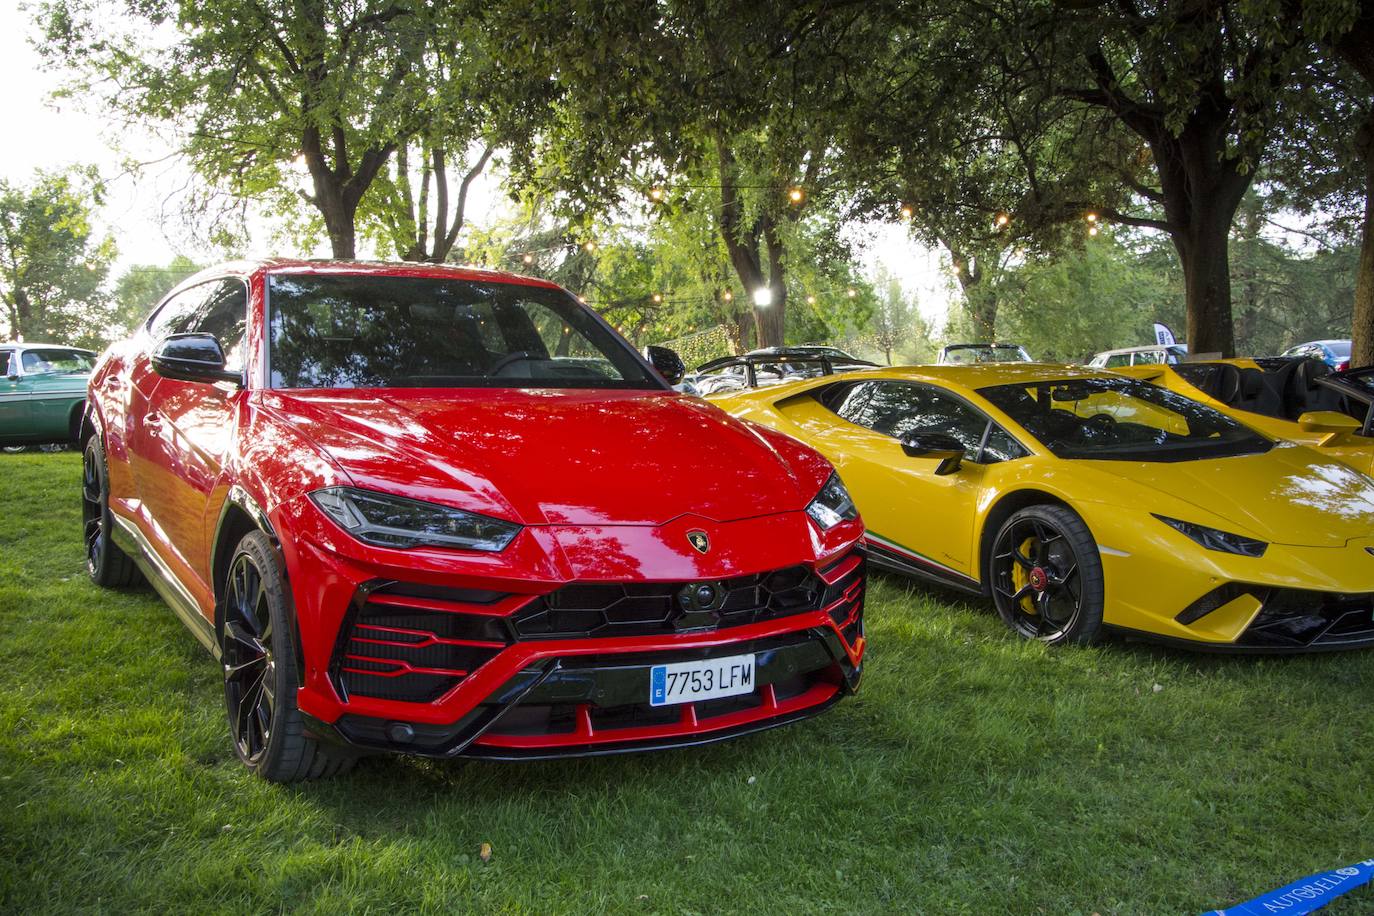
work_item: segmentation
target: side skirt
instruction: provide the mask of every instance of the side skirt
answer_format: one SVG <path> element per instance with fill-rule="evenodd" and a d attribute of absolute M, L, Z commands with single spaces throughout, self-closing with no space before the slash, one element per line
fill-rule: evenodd
<path fill-rule="evenodd" d="M 985 592 L 980 583 L 973 579 L 953 571 L 899 552 L 871 538 L 866 538 L 866 545 L 870 563 L 881 568 L 929 581 L 945 587 L 975 595 L 984 596 Z"/>
<path fill-rule="evenodd" d="M 156 552 L 136 525 L 116 514 L 110 513 L 115 523 L 111 535 L 113 542 L 128 554 L 161 597 L 182 622 L 217 660 L 220 656 L 213 629 L 200 613 L 190 593 Z"/>

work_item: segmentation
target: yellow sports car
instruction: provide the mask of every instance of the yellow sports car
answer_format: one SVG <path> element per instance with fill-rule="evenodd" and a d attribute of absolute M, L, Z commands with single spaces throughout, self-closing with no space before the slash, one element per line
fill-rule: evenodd
<path fill-rule="evenodd" d="M 1340 649 L 1374 644 L 1374 480 L 1312 448 L 1275 440 L 1176 392 L 1104 370 L 1029 364 L 882 369 L 833 374 L 709 398 L 739 416 L 791 434 L 821 451 L 834 463 L 866 522 L 871 562 L 993 598 L 1001 617 L 1019 635 L 1052 643 L 1089 643 L 1106 627 L 1223 650 L 1266 651 Z"/>
<path fill-rule="evenodd" d="M 1243 358 L 1162 365 L 1139 365 L 1111 370 L 1162 386 L 1210 406 L 1270 436 L 1318 448 L 1328 455 L 1366 473 L 1374 473 L 1374 367 L 1336 372 L 1320 359 Z"/>

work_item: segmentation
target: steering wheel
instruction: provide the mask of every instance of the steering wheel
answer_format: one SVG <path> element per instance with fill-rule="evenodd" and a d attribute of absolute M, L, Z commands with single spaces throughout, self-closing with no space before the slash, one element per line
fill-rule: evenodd
<path fill-rule="evenodd" d="M 1090 436 L 1094 436 L 1106 433 L 1113 429 L 1116 425 L 1115 419 L 1110 415 L 1106 413 L 1098 413 L 1089 418 L 1084 422 L 1083 427 L 1084 432 Z"/>
<path fill-rule="evenodd" d="M 517 362 L 541 358 L 538 355 L 530 351 L 521 351 L 515 351 L 500 358 L 487 368 L 487 374 L 493 376 L 504 368 Z"/>

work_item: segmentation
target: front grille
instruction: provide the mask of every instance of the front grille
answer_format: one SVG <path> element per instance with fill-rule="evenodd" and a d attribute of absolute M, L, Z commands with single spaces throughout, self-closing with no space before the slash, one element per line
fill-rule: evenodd
<path fill-rule="evenodd" d="M 507 596 L 500 593 L 461 589 L 450 589 L 406 583 L 389 583 L 361 591 L 341 633 L 332 668 L 335 683 L 344 697 L 357 696 L 412 702 L 430 702 L 440 697 L 511 643 L 503 618 L 486 613 L 463 613 L 464 607 L 482 610 Z"/>
<path fill-rule="evenodd" d="M 516 614 L 512 622 L 519 639 L 553 639 L 657 635 L 692 630 L 736 627 L 826 607 L 825 597 L 832 591 L 821 577 L 803 565 L 770 572 L 732 578 L 711 584 L 724 594 L 712 609 L 703 611 L 684 606 L 682 592 L 698 583 L 582 583 L 566 586 L 535 601 Z"/>
<path fill-rule="evenodd" d="M 1343 594 L 1287 589 L 1255 589 L 1263 603 L 1260 612 L 1238 641 L 1242 645 L 1269 648 L 1337 648 L 1364 644 L 1374 640 L 1374 594 Z"/>

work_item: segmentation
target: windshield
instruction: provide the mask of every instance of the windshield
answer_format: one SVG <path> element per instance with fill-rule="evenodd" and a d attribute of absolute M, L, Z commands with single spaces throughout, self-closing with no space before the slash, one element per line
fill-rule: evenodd
<path fill-rule="evenodd" d="M 441 278 L 410 278 L 364 275 L 284 275 L 270 277 L 270 368 L 273 388 L 427 387 L 576 388 L 663 388 L 628 346 L 568 294 L 558 289 Z"/>
<path fill-rule="evenodd" d="M 946 362 L 952 364 L 1010 362 L 1029 361 L 1020 346 L 1010 345 L 972 345 L 970 346 L 951 346 L 946 349 Z"/>
<path fill-rule="evenodd" d="M 94 365 L 94 355 L 86 351 L 61 348 L 44 348 L 24 351 L 22 357 L 23 367 L 25 374 L 77 374 L 90 372 Z"/>
<path fill-rule="evenodd" d="M 1087 378 L 1004 385 L 980 389 L 979 393 L 1017 422 L 1058 457 L 1150 461 L 1172 461 L 1222 457 L 1266 452 L 1272 443 L 1222 413 L 1163 388 L 1129 378 L 1109 379 Z"/>
<path fill-rule="evenodd" d="M 1334 341 L 1327 345 L 1335 357 L 1342 360 L 1349 359 L 1351 354 L 1351 342 L 1347 341 Z"/>

